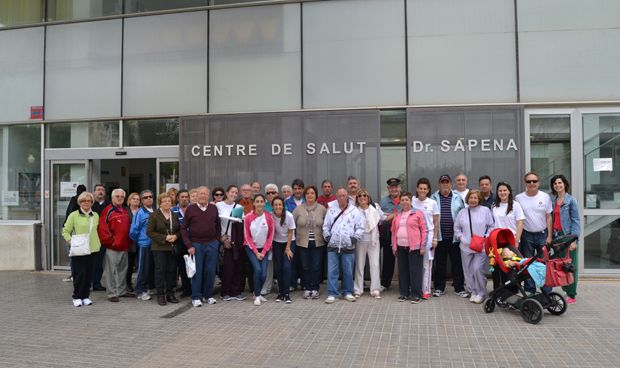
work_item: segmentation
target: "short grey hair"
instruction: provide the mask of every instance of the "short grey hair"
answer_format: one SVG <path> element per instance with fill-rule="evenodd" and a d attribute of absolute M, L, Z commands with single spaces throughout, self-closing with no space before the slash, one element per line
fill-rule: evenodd
<path fill-rule="evenodd" d="M 265 192 L 271 191 L 270 190 L 270 189 L 276 192 L 278 192 L 278 186 L 276 184 L 270 183 L 265 186 Z"/>
<path fill-rule="evenodd" d="M 119 193 L 121 193 L 123 196 L 124 197 L 126 196 L 126 192 L 121 188 L 117 188 L 112 191 L 111 195 L 114 196 Z"/>
<path fill-rule="evenodd" d="M 292 187 L 289 185 L 283 185 L 282 187 L 282 191 L 286 190 L 287 189 L 292 191 Z"/>

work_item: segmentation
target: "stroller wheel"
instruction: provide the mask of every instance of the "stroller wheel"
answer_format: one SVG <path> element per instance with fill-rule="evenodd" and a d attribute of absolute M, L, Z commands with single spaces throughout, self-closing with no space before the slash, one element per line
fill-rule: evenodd
<path fill-rule="evenodd" d="M 558 293 L 552 291 L 549 295 L 550 300 L 550 304 L 548 308 L 547 309 L 551 314 L 556 315 L 560 315 L 567 311 L 567 303 L 564 297 Z"/>
<path fill-rule="evenodd" d="M 533 299 L 526 299 L 521 306 L 521 313 L 524 320 L 529 323 L 533 324 L 537 324 L 542 320 L 543 316 L 543 309 L 541 304 L 537 300 Z"/>
<path fill-rule="evenodd" d="M 483 310 L 487 313 L 491 313 L 494 311 L 496 304 L 495 299 L 491 297 L 490 297 L 486 299 L 486 300 L 483 304 Z"/>

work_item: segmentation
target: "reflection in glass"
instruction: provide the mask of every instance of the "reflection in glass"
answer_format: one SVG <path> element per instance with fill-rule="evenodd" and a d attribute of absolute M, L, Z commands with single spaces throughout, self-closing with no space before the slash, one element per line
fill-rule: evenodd
<path fill-rule="evenodd" d="M 36 23 L 44 21 L 45 7 L 45 0 L 0 0 L 0 28 L 5 27 Z"/>
<path fill-rule="evenodd" d="M 583 120 L 585 195 L 585 207 L 607 209 L 620 208 L 620 178 L 618 174 L 620 170 L 620 114 L 583 114 Z"/>
<path fill-rule="evenodd" d="M 179 123 L 178 119 L 158 119 L 156 120 L 132 120 L 124 121 L 123 128 L 123 146 L 154 146 L 179 145 Z"/>
<path fill-rule="evenodd" d="M 122 0 L 48 0 L 48 21 L 74 20 L 79 19 L 84 19 L 121 14 L 122 10 Z"/>
<path fill-rule="evenodd" d="M 590 269 L 620 269 L 620 217 L 617 215 L 613 216 L 586 216 L 584 231 L 585 246 L 584 250 L 585 260 L 584 267 Z"/>
<path fill-rule="evenodd" d="M 130 13 L 154 11 L 196 7 L 205 6 L 209 5 L 209 0 L 139 0 L 125 0 L 125 13 Z"/>
<path fill-rule="evenodd" d="M 56 123 L 46 125 L 46 148 L 74 148 L 97 147 L 119 147 L 119 121 L 105 121 L 103 122 Z"/>
<path fill-rule="evenodd" d="M 548 192 L 550 189 L 550 179 L 557 174 L 563 174 L 571 182 L 570 122 L 570 115 L 540 115 L 530 117 L 530 139 L 531 165 L 532 171 L 537 172 L 540 177 L 540 190 Z"/>
<path fill-rule="evenodd" d="M 10 126 L 0 127 L 0 177 L 0 220 L 40 220 L 40 198 L 41 183 L 40 160 L 41 155 L 40 126 L 28 124 L 30 125 Z"/>

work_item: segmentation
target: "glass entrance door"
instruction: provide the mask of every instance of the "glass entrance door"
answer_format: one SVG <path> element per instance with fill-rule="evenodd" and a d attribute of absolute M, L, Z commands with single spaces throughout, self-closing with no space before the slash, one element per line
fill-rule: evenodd
<path fill-rule="evenodd" d="M 158 188 L 157 196 L 161 193 L 167 192 L 170 188 L 174 188 L 179 189 L 179 163 L 178 159 L 157 159 L 157 175 L 158 181 L 157 190 Z"/>
<path fill-rule="evenodd" d="M 76 190 L 78 185 L 82 184 L 90 189 L 89 176 L 89 160 L 79 160 L 77 161 L 57 161 L 51 163 L 52 183 L 51 223 L 52 229 L 52 260 L 54 269 L 68 269 L 70 265 L 68 254 L 68 244 L 62 236 L 62 229 L 67 216 L 67 212 L 71 197 L 76 196 Z"/>

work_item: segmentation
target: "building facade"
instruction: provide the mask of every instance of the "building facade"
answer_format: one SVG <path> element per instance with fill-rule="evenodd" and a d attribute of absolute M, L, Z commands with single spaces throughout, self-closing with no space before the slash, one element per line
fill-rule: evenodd
<path fill-rule="evenodd" d="M 385 194 L 385 178 L 399 176 L 411 191 L 417 179 L 425 175 L 435 184 L 440 174 L 466 172 L 473 187 L 484 173 L 521 191 L 525 171 L 538 171 L 545 191 L 553 174 L 565 174 L 580 205 L 583 230 L 579 250 L 581 275 L 620 275 L 620 179 L 620 73 L 620 2 L 613 0 L 277 0 L 269 1 L 199 0 L 172 1 L 154 0 L 0 0 L 0 269 L 65 269 L 68 264 L 66 245 L 60 235 L 66 207 L 78 183 L 91 189 L 96 182 L 133 191 L 149 188 L 159 193 L 172 186 L 240 184 L 256 179 L 263 183 L 289 184 L 297 176 L 314 185 L 327 177 L 342 186 L 347 176 L 356 175 L 375 197 Z"/>

